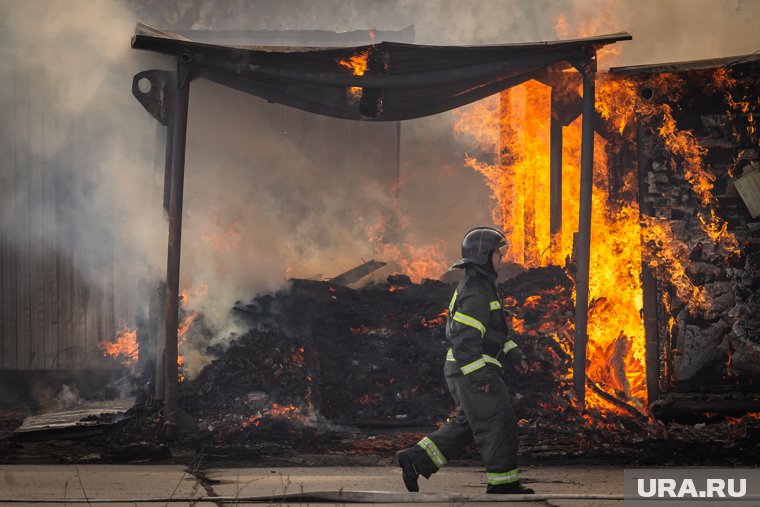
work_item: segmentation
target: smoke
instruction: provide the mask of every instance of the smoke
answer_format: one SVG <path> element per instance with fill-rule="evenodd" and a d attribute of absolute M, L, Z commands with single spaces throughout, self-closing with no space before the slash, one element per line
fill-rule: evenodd
<path fill-rule="evenodd" d="M 112 0 L 99 2 L 39 0 L 22 2 L 0 0 L 2 54 L 0 94 L 30 101 L 29 111 L 16 114 L 15 140 L 28 154 L 29 178 L 53 179 L 66 188 L 67 199 L 51 210 L 42 205 L 33 179 L 4 190 L 0 231 L 5 246 L 30 240 L 18 231 L 63 230 L 55 244 L 40 244 L 70 258 L 93 285 L 100 286 L 110 269 L 114 285 L 102 289 L 115 292 L 117 319 L 128 323 L 149 298 L 137 292 L 137 280 L 157 281 L 165 273 L 167 224 L 161 208 L 163 176 L 162 130 L 129 93 L 133 74 L 144 69 L 173 67 L 173 62 L 151 53 L 129 49 L 129 41 L 138 18 L 168 30 L 398 30 L 414 24 L 416 44 L 496 44 L 629 31 L 635 40 L 614 45 L 621 52 L 606 64 L 625 65 L 706 58 L 754 52 L 760 46 L 758 32 L 751 24 L 760 15 L 760 2 L 689 0 L 623 2 L 542 0 L 538 1 L 454 0 L 321 1 L 182 1 Z M 452 134 L 453 112 L 404 123 L 401 128 L 400 167 L 396 167 L 396 135 L 394 126 L 353 124 L 294 111 L 201 80 L 191 86 L 182 255 L 182 285 L 186 288 L 208 283 L 208 295 L 187 303 L 223 329 L 234 300 L 249 300 L 255 293 L 278 289 L 288 276 L 335 276 L 376 254 L 365 229 L 388 216 L 398 222 L 392 240 L 417 246 L 444 244 L 446 258 L 455 259 L 463 230 L 490 221 L 490 195 L 480 176 L 464 168 L 464 153 L 475 148 Z M 55 120 L 35 136 L 35 111 Z M 20 227 L 16 220 L 23 208 L 31 210 L 30 228 Z M 397 170 L 402 184 L 396 196 L 392 190 Z"/>
<path fill-rule="evenodd" d="M 397 30 L 414 24 L 416 44 L 492 44 L 551 40 L 626 31 L 633 35 L 633 41 L 618 44 L 621 55 L 616 65 L 632 65 L 729 56 L 751 53 L 759 49 L 760 40 L 754 25 L 760 10 L 760 4 L 750 0 L 672 0 L 665 2 L 650 0 L 627 2 L 620 0 L 538 0 L 527 2 L 520 0 L 438 0 L 433 3 L 423 0 L 323 0 L 317 4 L 301 0 L 272 0 L 215 2 L 198 0 L 194 2 L 165 2 L 163 6 L 153 6 L 146 0 L 133 0 L 128 3 L 149 21 L 171 29 L 226 30 L 313 30 L 348 31 L 366 29 Z"/>
<path fill-rule="evenodd" d="M 96 289 L 120 294 L 119 300 L 133 303 L 117 310 L 118 319 L 128 321 L 135 313 L 136 279 L 153 276 L 161 261 L 155 246 L 166 230 L 159 206 L 150 204 L 153 167 L 153 148 L 148 141 L 153 139 L 155 129 L 136 106 L 130 94 L 131 75 L 141 69 L 163 63 L 160 57 L 137 54 L 128 47 L 135 16 L 116 2 L 95 2 L 37 1 L 23 2 L 0 1 L 3 36 L 0 92 L 14 119 L 11 138 L 5 137 L 4 147 L 16 156 L 3 159 L 14 184 L 3 187 L 1 231 L 4 248 L 16 248 L 39 259 L 51 249 L 68 262 Z"/>

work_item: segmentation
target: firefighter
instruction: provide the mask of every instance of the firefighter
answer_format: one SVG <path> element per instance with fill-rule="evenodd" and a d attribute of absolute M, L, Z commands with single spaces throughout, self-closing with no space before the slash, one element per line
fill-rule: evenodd
<path fill-rule="evenodd" d="M 501 299 L 495 284 L 498 275 L 496 269 L 507 243 L 505 236 L 497 229 L 490 227 L 478 227 L 467 232 L 461 244 L 462 258 L 449 268 L 465 269 L 465 273 L 449 303 L 446 336 L 450 345 L 444 367 L 444 375 L 457 409 L 456 416 L 445 425 L 410 448 L 398 452 L 397 456 L 406 488 L 412 492 L 419 491 L 418 481 L 419 475 L 428 478 L 451 460 L 461 455 L 467 445 L 475 441 L 486 467 L 487 493 L 533 493 L 532 489 L 523 487 L 519 480 L 516 460 L 518 439 L 517 425 L 508 390 L 500 374 L 503 363 L 509 362 L 522 372 L 527 371 L 527 364 L 518 346 L 507 337 L 507 325 Z"/>

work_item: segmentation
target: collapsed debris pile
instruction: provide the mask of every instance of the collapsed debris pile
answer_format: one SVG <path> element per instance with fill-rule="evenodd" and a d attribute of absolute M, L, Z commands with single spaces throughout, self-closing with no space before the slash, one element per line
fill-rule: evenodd
<path fill-rule="evenodd" d="M 271 457 L 285 449 L 381 455 L 415 442 L 434 424 L 441 424 L 453 409 L 441 370 L 447 346 L 444 335 L 445 315 L 442 311 L 454 287 L 434 280 L 413 285 L 406 277 L 390 277 L 387 283 L 352 289 L 325 282 L 294 280 L 290 288 L 273 295 L 260 295 L 248 304 L 237 304 L 233 313 L 251 328 L 226 348 L 211 350 L 218 356 L 198 377 L 184 384 L 184 406 L 201 420 L 195 438 L 205 443 L 202 453 L 211 458 L 257 454 Z M 572 380 L 572 282 L 561 267 L 534 268 L 502 283 L 500 287 L 513 329 L 511 337 L 520 344 L 529 364 L 529 373 L 520 375 L 506 368 L 505 379 L 511 389 L 522 435 L 521 452 L 525 463 L 591 459 L 601 463 L 623 457 L 631 462 L 656 463 L 665 441 L 674 449 L 692 449 L 694 442 L 714 441 L 728 451 L 711 454 L 715 458 L 726 457 L 738 447 L 757 444 L 756 418 L 701 421 L 696 426 L 672 424 L 667 426 L 647 419 L 634 408 L 618 402 L 619 411 L 592 407 L 581 413 L 574 402 Z M 615 393 L 599 392 L 614 403 Z"/>
<path fill-rule="evenodd" d="M 320 464 L 327 458 L 369 464 L 373 456 L 386 456 L 419 440 L 431 427 L 444 421 L 453 407 L 441 371 L 446 348 L 442 311 L 454 287 L 437 280 L 414 284 L 404 277 L 391 277 L 387 283 L 352 289 L 325 282 L 295 280 L 287 290 L 254 298 L 249 304 L 237 304 L 232 312 L 251 329 L 224 348 L 210 350 L 218 357 L 195 378 L 182 382 L 182 406 L 196 419 L 197 426 L 178 441 L 188 459 L 277 461 L 293 459 L 300 464 Z M 752 456 L 760 441 L 757 418 L 719 418 L 693 425 L 661 424 L 625 411 L 578 411 L 572 399 L 572 282 L 558 266 L 528 270 L 500 285 L 513 328 L 512 338 L 521 345 L 531 369 L 522 376 L 507 369 L 505 379 L 511 388 L 522 434 L 520 451 L 522 463 L 626 463 L 661 464 L 665 453 L 676 463 L 735 463 L 737 454 Z M 64 442 L 10 440 L 5 443 L 5 461 L 28 462 L 51 460 L 79 463 L 99 461 L 134 462 L 176 459 L 162 440 L 160 405 L 139 402 L 120 423 L 70 437 Z M 464 458 L 478 459 L 474 447 Z M 706 441 L 712 450 L 705 454 Z"/>
<path fill-rule="evenodd" d="M 294 280 L 290 288 L 273 295 L 260 295 L 248 304 L 237 304 L 232 312 L 251 328 L 224 349 L 218 347 L 208 351 L 218 357 L 196 378 L 184 384 L 183 406 L 203 421 L 201 426 L 216 432 L 219 428 L 257 430 L 273 419 L 288 419 L 304 424 L 330 421 L 334 424 L 379 428 L 400 428 L 441 423 L 454 409 L 441 371 L 447 347 L 444 333 L 445 307 L 454 288 L 446 283 L 428 280 L 418 285 L 403 276 L 389 278 L 387 283 L 352 289 L 325 282 Z M 572 282 L 560 267 L 532 269 L 500 284 L 513 328 L 511 336 L 521 347 L 531 368 L 527 374 L 518 374 L 506 366 L 505 380 L 513 392 L 517 414 L 524 424 L 557 425 L 584 422 L 572 402 L 572 387 L 569 373 L 572 362 Z"/>

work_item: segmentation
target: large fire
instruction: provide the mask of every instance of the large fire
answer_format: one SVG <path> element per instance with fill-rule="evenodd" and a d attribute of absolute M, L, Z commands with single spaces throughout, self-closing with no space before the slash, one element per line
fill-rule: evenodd
<path fill-rule="evenodd" d="M 572 253 L 572 236 L 577 227 L 579 195 L 577 182 L 580 178 L 580 150 L 581 122 L 580 118 L 564 129 L 563 176 L 563 228 L 554 253 L 551 248 L 549 213 L 549 142 L 550 88 L 537 82 L 530 82 L 477 106 L 480 114 L 463 113 L 456 124 L 457 132 L 477 134 L 481 147 L 488 146 L 489 138 L 478 135 L 480 124 L 473 130 L 469 125 L 484 114 L 490 116 L 484 123 L 498 125 L 499 137 L 489 133 L 494 162 L 468 157 L 467 164 L 484 175 L 496 202 L 493 218 L 509 236 L 511 246 L 506 259 L 529 268 L 563 263 Z M 641 264 L 638 205 L 610 202 L 604 141 L 598 138 L 595 144 L 595 174 L 593 202 L 590 291 L 588 376 L 638 407 L 646 404 L 646 386 L 643 367 L 644 353 L 643 323 L 639 314 L 642 303 L 640 275 Z M 592 405 L 602 401 L 590 395 L 587 402 Z"/>
<path fill-rule="evenodd" d="M 590 265 L 587 376 L 608 393 L 640 410 L 647 405 L 645 366 L 645 340 L 641 309 L 643 305 L 641 278 L 642 260 L 651 266 L 660 278 L 676 286 L 678 297 L 693 307 L 710 305 L 702 287 L 695 286 L 685 274 L 690 248 L 676 239 L 667 220 L 640 215 L 636 197 L 637 187 L 636 171 L 630 168 L 621 188 L 611 195 L 606 141 L 597 135 L 595 139 L 591 253 Z M 466 164 L 483 175 L 494 199 L 493 219 L 510 238 L 510 249 L 505 259 L 529 267 L 560 265 L 573 253 L 573 235 L 578 225 L 580 166 L 581 117 L 563 129 L 562 204 L 562 229 L 559 237 L 551 239 L 549 217 L 550 87 L 532 81 L 463 109 L 455 126 L 455 132 L 469 135 L 476 141 L 480 156 L 466 156 Z M 644 84 L 626 78 L 601 75 L 597 79 L 597 111 L 611 129 L 621 135 L 620 142 L 635 141 L 637 123 L 644 118 L 661 139 L 667 151 L 670 167 L 681 172 L 699 200 L 702 229 L 714 246 L 730 253 L 737 251 L 737 241 L 714 211 L 716 201 L 712 191 L 715 178 L 705 160 L 707 149 L 699 144 L 691 132 L 680 129 L 668 105 L 643 98 L 639 91 L 643 85 L 664 97 L 677 98 L 684 85 L 677 75 L 661 74 L 652 77 Z M 586 395 L 587 406 L 618 412 L 618 408 L 589 389 Z M 731 80 L 720 70 L 710 75 L 712 87 L 727 89 Z M 726 100 L 731 108 L 739 112 L 745 108 L 741 102 Z M 642 245 L 652 245 L 642 252 Z M 519 331 L 520 321 L 514 323 Z"/>

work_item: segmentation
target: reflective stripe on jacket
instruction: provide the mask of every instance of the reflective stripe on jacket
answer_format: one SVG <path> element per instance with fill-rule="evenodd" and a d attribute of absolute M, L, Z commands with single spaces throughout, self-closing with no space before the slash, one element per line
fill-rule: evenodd
<path fill-rule="evenodd" d="M 516 344 L 507 337 L 507 327 L 503 312 L 503 307 L 495 285 L 496 276 L 476 267 L 468 267 L 449 303 L 449 316 L 446 328 L 446 336 L 451 346 L 448 352 L 444 374 L 449 375 L 460 373 L 467 375 L 484 367 L 488 364 L 501 368 L 500 357 L 504 357 L 508 352 L 519 349 Z"/>

